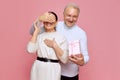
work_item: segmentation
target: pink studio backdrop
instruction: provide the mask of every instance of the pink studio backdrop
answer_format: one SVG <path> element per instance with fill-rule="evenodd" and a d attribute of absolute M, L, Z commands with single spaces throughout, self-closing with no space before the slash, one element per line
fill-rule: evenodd
<path fill-rule="evenodd" d="M 0 3 L 0 33 L 0 80 L 29 80 L 30 78 L 30 73 L 31 67 L 35 58 L 35 55 L 29 54 L 26 51 L 26 45 L 29 39 L 30 39 L 29 30 L 32 23 L 37 17 L 37 16 L 46 11 L 47 11 L 51 10 L 56 12 L 59 16 L 59 20 L 63 19 L 62 13 L 64 8 L 66 4 L 73 2 L 78 4 L 80 6 L 81 10 L 80 17 L 79 15 L 78 25 L 82 27 L 87 33 L 88 39 L 88 44 L 90 59 L 89 63 L 81 68 L 80 75 L 80 80 L 120 80 L 120 75 L 119 77 L 120 71 L 120 60 L 119 55 L 120 57 L 120 51 L 119 47 L 120 43 L 120 37 L 118 36 L 120 33 L 120 5 L 120 1 L 118 0 L 1 0 Z"/>

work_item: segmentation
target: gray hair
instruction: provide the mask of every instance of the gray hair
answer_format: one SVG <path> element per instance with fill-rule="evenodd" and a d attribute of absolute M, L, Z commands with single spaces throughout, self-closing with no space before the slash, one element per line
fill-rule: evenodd
<path fill-rule="evenodd" d="M 78 10 L 78 13 L 80 13 L 80 9 L 78 5 L 73 3 L 69 3 L 71 4 L 66 5 L 64 9 L 64 13 L 65 11 L 68 7 L 71 7 Z"/>

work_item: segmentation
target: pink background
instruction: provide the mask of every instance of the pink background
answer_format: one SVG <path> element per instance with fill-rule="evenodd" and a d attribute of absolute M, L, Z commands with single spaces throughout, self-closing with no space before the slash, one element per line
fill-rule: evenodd
<path fill-rule="evenodd" d="M 90 59 L 89 63 L 81 68 L 80 75 L 80 79 L 83 80 L 120 80 L 120 57 L 119 59 L 120 53 L 120 46 L 119 48 L 120 42 L 120 37 L 118 36 L 120 33 L 120 0 L 0 0 L 0 80 L 29 80 L 31 67 L 35 58 L 35 55 L 29 54 L 26 51 L 26 46 L 29 39 L 30 39 L 29 30 L 32 23 L 37 17 L 37 16 L 46 11 L 50 11 L 51 10 L 56 12 L 59 16 L 59 20 L 62 20 L 62 13 L 64 8 L 66 4 L 73 2 L 78 4 L 80 6 L 81 10 L 80 17 L 79 15 L 78 25 L 82 27 L 87 33 L 88 39 L 88 44 Z"/>

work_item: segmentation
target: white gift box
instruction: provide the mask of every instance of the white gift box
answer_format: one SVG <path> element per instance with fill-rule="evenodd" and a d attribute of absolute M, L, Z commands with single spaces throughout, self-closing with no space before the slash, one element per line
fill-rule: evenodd
<path fill-rule="evenodd" d="M 80 41 L 78 40 L 74 40 L 76 41 L 70 41 L 69 44 L 69 56 L 73 54 L 76 55 L 76 54 L 80 54 Z"/>

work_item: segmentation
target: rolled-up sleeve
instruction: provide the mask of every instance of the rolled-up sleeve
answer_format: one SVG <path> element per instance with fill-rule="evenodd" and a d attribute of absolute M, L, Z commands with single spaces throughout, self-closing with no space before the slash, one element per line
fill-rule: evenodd
<path fill-rule="evenodd" d="M 85 32 L 82 36 L 82 39 L 80 40 L 81 48 L 81 53 L 83 54 L 84 58 L 84 63 L 86 64 L 89 60 L 88 50 L 87 45 L 87 37 Z"/>

